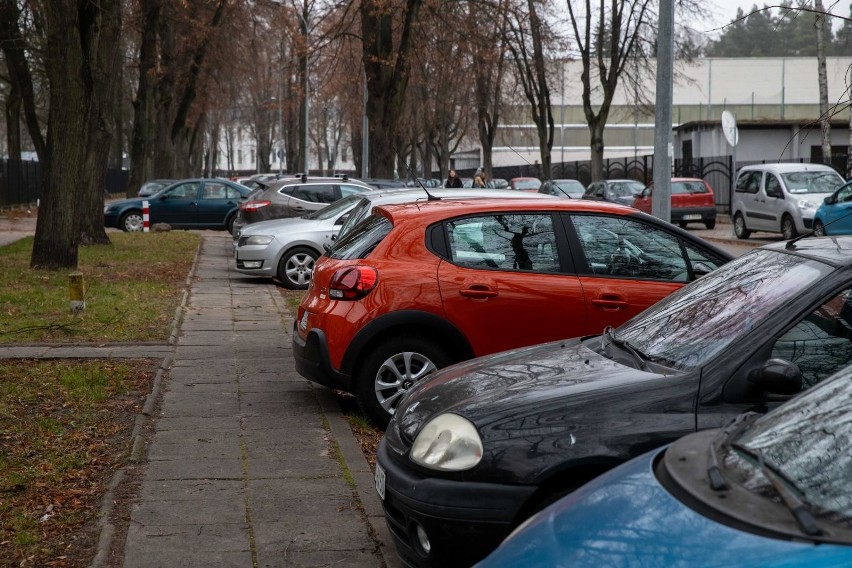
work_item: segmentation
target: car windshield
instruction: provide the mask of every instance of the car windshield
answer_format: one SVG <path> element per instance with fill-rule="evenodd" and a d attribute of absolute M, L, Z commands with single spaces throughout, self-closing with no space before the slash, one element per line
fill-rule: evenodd
<path fill-rule="evenodd" d="M 557 185 L 557 187 L 563 191 L 568 194 L 575 195 L 582 195 L 585 193 L 585 189 L 580 182 L 571 180 L 557 180 L 553 183 Z"/>
<path fill-rule="evenodd" d="M 659 302 L 618 328 L 617 335 L 653 360 L 677 369 L 690 369 L 701 366 L 729 345 L 738 341 L 770 316 L 783 308 L 790 300 L 834 270 L 832 266 L 815 260 L 768 250 L 755 250 L 704 276 Z"/>
<path fill-rule="evenodd" d="M 688 194 L 707 193 L 708 191 L 706 186 L 703 182 L 697 181 L 685 181 L 681 182 L 671 182 L 671 194 Z"/>
<path fill-rule="evenodd" d="M 615 182 L 609 184 L 609 190 L 618 197 L 626 197 L 638 195 L 644 188 L 643 184 L 633 181 L 627 182 Z"/>
<path fill-rule="evenodd" d="M 789 193 L 794 194 L 819 193 L 831 193 L 845 183 L 843 178 L 837 173 L 833 171 L 829 172 L 825 171 L 805 171 L 801 172 L 793 172 L 781 174 L 787 189 Z"/>
<path fill-rule="evenodd" d="M 524 189 L 538 189 L 541 184 L 538 180 L 515 180 L 514 185 L 515 189 L 523 190 Z"/>
<path fill-rule="evenodd" d="M 362 198 L 357 195 L 350 195 L 334 202 L 318 210 L 309 213 L 302 216 L 304 219 L 323 220 L 334 218 L 344 213 L 356 205 Z"/>
<path fill-rule="evenodd" d="M 848 481 L 852 478 L 852 373 L 847 369 L 831 380 L 825 381 L 770 413 L 757 419 L 738 436 L 735 442 L 753 454 L 762 455 L 766 464 L 779 473 L 801 494 L 805 501 L 819 509 L 810 511 L 816 515 L 830 513 L 841 515 L 847 522 L 852 516 L 852 490 Z M 761 494 L 776 496 L 771 484 L 750 459 L 731 448 L 724 457 L 725 466 L 736 469 L 746 487 Z"/>

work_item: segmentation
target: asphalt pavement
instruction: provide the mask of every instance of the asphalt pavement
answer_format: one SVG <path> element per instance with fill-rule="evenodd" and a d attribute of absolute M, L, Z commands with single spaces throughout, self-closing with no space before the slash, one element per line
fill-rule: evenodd
<path fill-rule="evenodd" d="M 203 230 L 201 247 L 169 343 L 78 345 L 21 345 L 0 347 L 0 358 L 152 358 L 163 359 L 152 391 L 136 424 L 131 458 L 142 471 L 140 489 L 133 500 L 123 557 L 125 567 L 275 567 L 304 566 L 399 567 L 375 489 L 371 470 L 332 393 L 305 380 L 295 372 L 291 350 L 292 312 L 273 283 L 246 277 L 234 272 L 229 234 Z M 101 505 L 99 550 L 92 566 L 115 566 L 109 557 L 117 532 L 111 521 L 113 494 L 122 484 L 124 471 L 118 471 Z M 720 243 L 753 246 L 778 239 L 774 235 L 738 243 L 729 224 L 720 222 L 713 230 L 690 228 L 693 233 Z M 11 219 L 0 215 L 0 246 L 35 231 L 35 218 Z"/>

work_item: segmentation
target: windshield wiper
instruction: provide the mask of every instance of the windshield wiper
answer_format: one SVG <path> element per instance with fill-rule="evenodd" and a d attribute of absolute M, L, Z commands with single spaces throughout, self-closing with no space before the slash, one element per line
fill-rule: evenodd
<path fill-rule="evenodd" d="M 766 463 L 761 452 L 757 450 L 753 450 L 739 443 L 733 442 L 731 447 L 752 458 L 757 460 L 757 465 L 764 477 L 771 483 L 794 518 L 802 531 L 809 536 L 819 536 L 825 533 L 817 525 L 815 519 L 808 508 L 808 504 L 795 495 L 786 485 L 795 486 L 786 475 L 773 465 Z"/>
<path fill-rule="evenodd" d="M 732 422 L 722 429 L 713 439 L 708 447 L 709 452 L 707 473 L 710 480 L 711 488 L 715 491 L 719 491 L 729 489 L 729 486 L 725 480 L 717 461 L 717 452 L 726 448 L 732 440 L 738 436 L 747 425 L 760 414 L 753 412 L 747 412 L 737 416 Z"/>
<path fill-rule="evenodd" d="M 649 358 L 634 347 L 626 340 L 619 339 L 615 336 L 615 332 L 613 326 L 609 325 L 603 330 L 601 347 L 603 351 L 608 344 L 607 341 L 617 346 L 630 353 L 639 366 L 641 370 L 648 372 L 652 372 L 644 360 Z"/>

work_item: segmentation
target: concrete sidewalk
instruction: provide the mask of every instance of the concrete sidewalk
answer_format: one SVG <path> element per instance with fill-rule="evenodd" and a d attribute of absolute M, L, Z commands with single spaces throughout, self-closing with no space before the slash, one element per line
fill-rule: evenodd
<path fill-rule="evenodd" d="M 164 382 L 161 409 L 154 422 L 155 432 L 147 454 L 141 490 L 133 507 L 124 552 L 124 567 L 220 566 L 270 567 L 331 565 L 373 567 L 398 565 L 375 492 L 369 466 L 330 392 L 314 386 L 294 373 L 290 332 L 293 315 L 274 284 L 244 277 L 232 271 L 230 235 L 205 233 L 168 375 Z"/>

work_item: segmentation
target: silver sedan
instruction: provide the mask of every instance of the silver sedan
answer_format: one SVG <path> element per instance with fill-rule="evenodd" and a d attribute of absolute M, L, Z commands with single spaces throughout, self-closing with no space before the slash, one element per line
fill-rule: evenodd
<path fill-rule="evenodd" d="M 356 194 L 336 201 L 322 209 L 302 217 L 271 220 L 251 224 L 242 229 L 234 251 L 237 271 L 247 275 L 277 278 L 286 288 L 294 290 L 306 289 L 310 282 L 311 274 L 315 261 L 332 242 L 352 208 L 359 203 L 361 196 Z"/>

